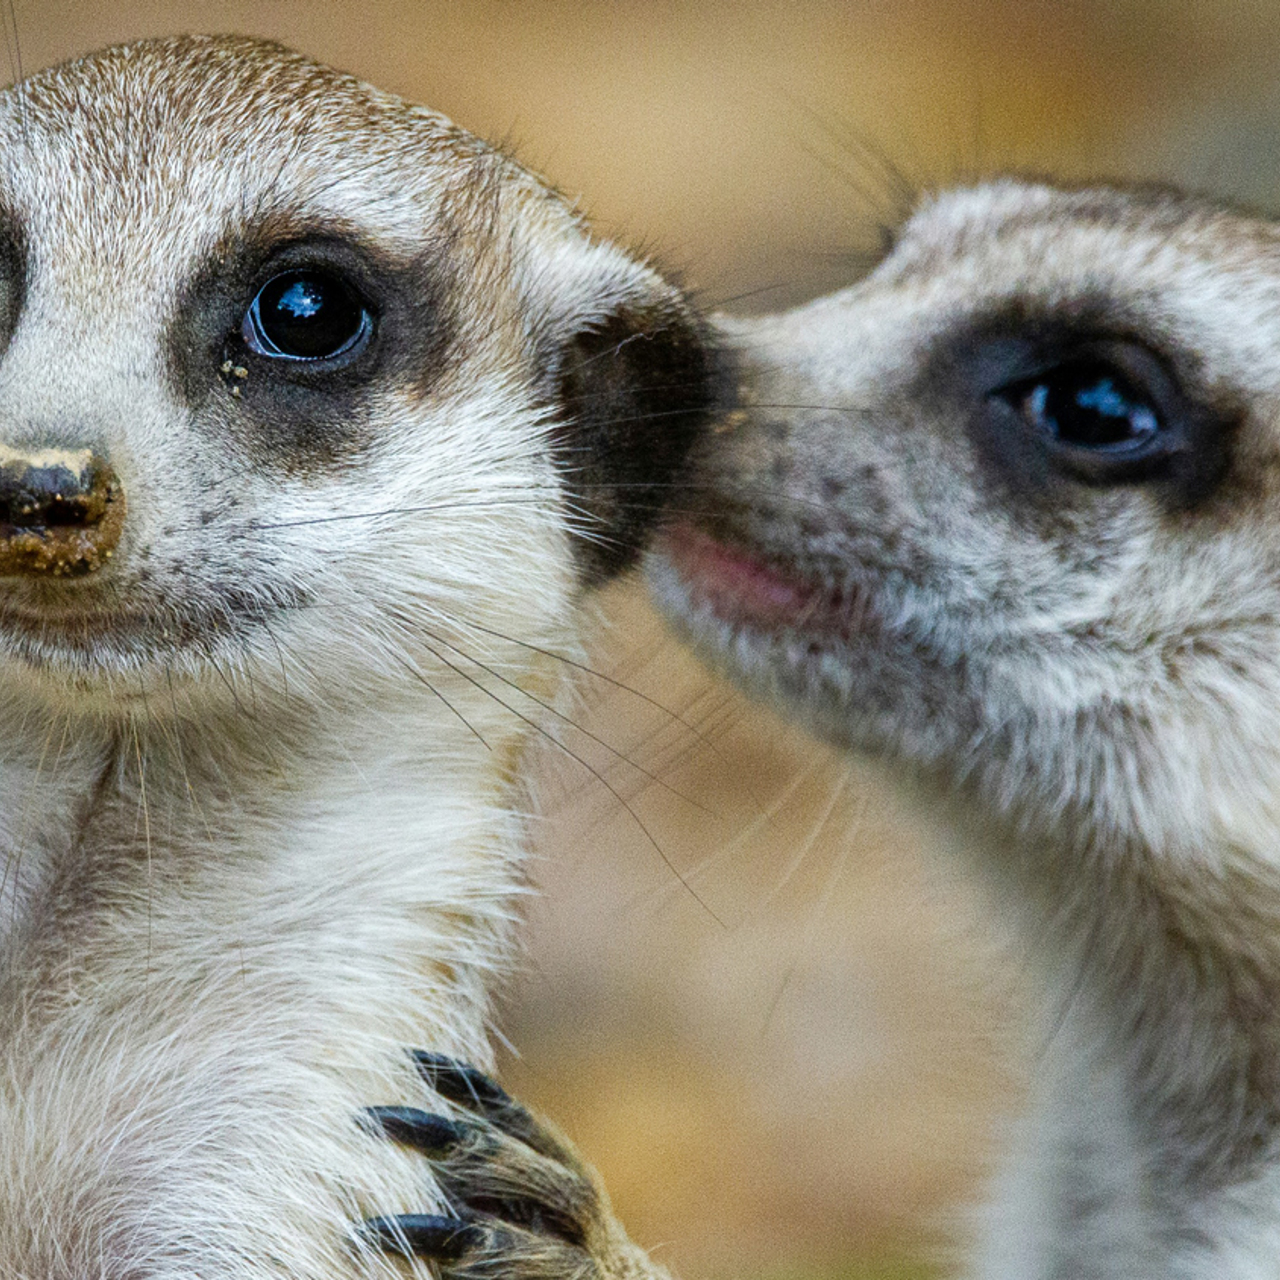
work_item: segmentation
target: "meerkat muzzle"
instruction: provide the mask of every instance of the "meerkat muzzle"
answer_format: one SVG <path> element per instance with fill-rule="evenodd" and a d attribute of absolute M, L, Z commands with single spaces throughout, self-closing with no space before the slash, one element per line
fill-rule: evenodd
<path fill-rule="evenodd" d="M 124 529 L 125 499 L 120 480 L 110 465 L 90 449 L 44 449 L 21 451 L 0 444 L 0 576 L 81 576 L 99 569 L 110 559 Z"/>

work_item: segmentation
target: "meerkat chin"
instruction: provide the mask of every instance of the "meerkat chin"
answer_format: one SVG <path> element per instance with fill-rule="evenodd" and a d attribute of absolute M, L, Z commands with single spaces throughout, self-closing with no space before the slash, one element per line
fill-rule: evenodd
<path fill-rule="evenodd" d="M 1165 190 L 1058 190 L 1006 180 L 933 198 L 906 224 L 886 260 L 862 284 L 784 315 L 723 324 L 740 366 L 741 404 L 699 451 L 692 475 L 700 509 L 674 527 L 650 566 L 659 600 L 712 663 L 835 742 L 886 760 L 967 851 L 1043 972 L 1046 1033 L 1029 1118 L 996 1192 L 975 1274 L 989 1280 L 1164 1278 L 1246 1280 L 1280 1277 L 1280 546 L 1280 227 Z"/>
<path fill-rule="evenodd" d="M 700 330 L 680 296 L 649 268 L 592 237 L 557 192 L 443 118 L 274 46 L 246 39 L 192 37 L 122 46 L 40 74 L 0 96 L 0 976 L 0 1274 L 7 1280 L 261 1280 L 435 1274 L 425 1260 L 394 1258 L 356 1224 L 369 1217 L 405 1245 L 412 1213 L 440 1206 L 422 1155 L 389 1137 L 443 1137 L 389 1104 L 449 1111 L 446 1053 L 487 1064 L 488 985 L 509 951 L 528 804 L 521 782 L 526 744 L 553 724 L 559 654 L 572 655 L 583 590 L 631 563 L 703 419 L 714 381 Z"/>

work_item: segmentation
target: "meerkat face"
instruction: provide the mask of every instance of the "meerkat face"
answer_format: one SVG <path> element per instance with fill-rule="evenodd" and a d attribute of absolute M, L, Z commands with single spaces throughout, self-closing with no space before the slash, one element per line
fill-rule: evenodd
<path fill-rule="evenodd" d="M 446 120 L 273 46 L 245 39 L 182 38 L 116 48 L 38 75 L 0 98 L 0 693 L 23 689 L 82 708 L 210 696 L 247 675 L 257 688 L 382 662 L 419 628 L 490 628 L 538 645 L 556 634 L 581 587 L 629 564 L 654 515 L 649 493 L 663 492 L 697 428 L 710 380 L 699 333 L 678 295 L 647 268 L 591 238 L 558 194 Z"/>
<path fill-rule="evenodd" d="M 707 654 L 759 692 L 779 698 L 829 737 L 907 763 L 1040 825 L 1072 808 L 1086 820 L 1061 824 L 1089 841 L 1134 837 L 1163 848 L 1198 848 L 1209 828 L 1242 842 L 1274 828 L 1280 769 L 1274 722 L 1280 689 L 1280 239 L 1277 228 L 1167 191 L 1074 191 L 1004 181 L 934 199 L 908 222 L 888 259 L 862 284 L 779 317 L 725 324 L 740 361 L 741 402 L 698 455 L 696 513 L 675 526 L 651 568 L 660 599 Z"/>

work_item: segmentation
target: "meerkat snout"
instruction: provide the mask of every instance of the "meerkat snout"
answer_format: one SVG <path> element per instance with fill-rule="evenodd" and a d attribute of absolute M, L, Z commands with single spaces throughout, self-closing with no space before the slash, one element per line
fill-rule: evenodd
<path fill-rule="evenodd" d="M 125 503 L 122 484 L 107 460 L 89 448 L 78 449 L 47 448 L 23 451 L 0 444 L 0 576 L 80 576 L 96 571 L 111 559 L 123 530 Z"/>

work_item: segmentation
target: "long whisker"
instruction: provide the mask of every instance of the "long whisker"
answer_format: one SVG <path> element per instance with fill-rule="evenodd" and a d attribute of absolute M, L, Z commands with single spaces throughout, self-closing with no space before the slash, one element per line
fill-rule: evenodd
<path fill-rule="evenodd" d="M 497 510 L 536 506 L 533 501 L 515 498 L 503 501 L 485 500 L 445 502 L 377 509 L 373 511 L 344 513 L 337 515 L 276 522 L 248 522 L 234 530 L 223 530 L 224 536 L 264 531 L 307 527 L 354 521 L 388 519 L 399 516 L 431 514 L 468 509 Z M 690 495 L 718 492 L 712 485 L 701 485 L 687 481 L 671 482 L 645 482 L 622 486 L 590 482 L 575 486 L 580 492 L 601 491 L 609 493 L 660 494 L 683 492 Z M 700 513 L 701 508 L 677 506 L 659 497 L 647 502 L 634 498 L 616 498 L 611 504 L 614 509 L 630 511 L 653 511 L 675 515 Z M 822 511 L 838 510 L 836 505 L 755 486 L 738 486 L 738 492 Z M 601 529 L 594 527 L 599 519 L 589 511 L 579 510 L 577 514 L 587 523 L 587 527 L 576 531 L 589 536 L 608 538 Z"/>
<path fill-rule="evenodd" d="M 714 817 L 719 816 L 697 801 L 673 787 L 659 776 L 638 764 L 598 735 L 583 726 L 545 700 L 536 696 L 494 668 L 476 658 L 437 633 L 428 630 L 426 634 L 467 661 L 472 663 L 505 685 L 527 698 L 607 751 L 616 758 L 622 760 L 638 773 L 675 797 L 699 811 Z"/>
<path fill-rule="evenodd" d="M 788 280 L 775 282 L 721 298 L 710 295 L 698 295 L 699 305 L 704 308 L 717 310 L 730 305 L 770 293 L 775 293 L 792 287 L 793 282 Z"/>
<path fill-rule="evenodd" d="M 17 827 L 17 836 L 13 844 L 14 851 L 6 860 L 3 877 L 0 877 L 0 899 L 8 888 L 12 875 L 14 895 L 14 910 L 16 914 L 22 864 L 28 840 L 35 827 L 36 798 L 45 779 L 44 774 L 50 746 L 59 723 L 55 718 L 48 726 L 37 762 L 33 782 L 25 798 L 21 819 Z M 63 740 L 56 755 L 60 758 L 67 734 L 69 718 L 62 718 Z"/>
<path fill-rule="evenodd" d="M 850 163 L 859 165 L 875 187 L 859 181 L 849 168 L 835 169 L 873 211 L 877 211 L 883 222 L 902 223 L 919 201 L 919 187 L 892 158 L 885 147 L 847 121 L 837 120 L 792 95 L 787 95 L 794 108 L 802 113 L 838 150 L 840 156 Z M 886 226 L 886 230 L 893 236 L 893 226 Z"/>
<path fill-rule="evenodd" d="M 854 848 L 854 841 L 841 840 L 836 858 L 817 901 L 812 905 L 803 935 L 804 940 L 807 944 L 818 922 L 829 906 L 836 886 L 846 871 Z M 788 870 L 789 875 L 811 851 L 823 829 L 829 821 L 839 799 L 849 783 L 851 771 L 847 768 L 834 785 L 827 804 L 812 826 L 798 858 Z M 788 966 L 766 1011 L 763 1025 L 766 1030 L 771 1023 L 784 995 L 794 978 L 798 961 Z M 783 881 L 776 887 L 775 892 L 782 888 Z"/>
<path fill-rule="evenodd" d="M 548 729 L 512 705 L 433 647 L 427 640 L 420 642 L 444 665 L 492 699 L 532 730 L 550 742 L 589 773 L 623 808 L 671 872 L 690 895 L 720 927 L 727 927 L 724 922 L 694 888 L 662 847 L 635 809 L 602 772 Z"/>
<path fill-rule="evenodd" d="M 146 786 L 146 769 L 138 725 L 135 719 L 131 726 L 135 759 L 138 771 L 139 801 L 139 814 L 143 831 L 143 843 L 145 854 L 145 868 L 147 892 L 147 959 L 146 972 L 150 973 L 151 965 L 153 929 L 152 914 L 153 884 L 153 859 L 151 819 Z M 145 706 L 145 690 L 143 694 Z"/>
<path fill-rule="evenodd" d="M 4 41 L 13 76 L 13 83 L 17 88 L 15 93 L 19 115 L 20 129 L 24 142 L 28 136 L 28 122 L 27 95 L 22 86 L 25 75 L 23 64 L 19 28 L 15 0 L 8 0 L 7 9 L 7 20 L 4 25 Z"/>
<path fill-rule="evenodd" d="M 249 522 L 242 526 L 245 530 L 266 530 L 314 526 L 357 520 L 373 520 L 403 515 L 427 514 L 466 509 L 486 509 L 501 510 L 505 508 L 536 505 L 529 496 L 520 496 L 507 499 L 460 500 L 389 508 L 319 517 L 277 522 Z M 553 492 L 549 487 L 545 492 Z"/>
<path fill-rule="evenodd" d="M 493 747 L 484 736 L 438 688 L 408 659 L 400 654 L 395 655 L 407 672 L 426 687 L 464 726 L 486 749 L 492 753 Z M 452 664 L 446 664 L 456 671 Z"/>
<path fill-rule="evenodd" d="M 659 711 L 688 731 L 700 745 L 706 747 L 722 763 L 727 763 L 727 758 L 717 745 L 681 714 L 639 689 L 598 669 L 559 653 L 468 620 L 464 625 L 469 629 L 481 632 L 562 663 L 567 667 L 599 680 L 610 686 L 628 694 Z"/>

